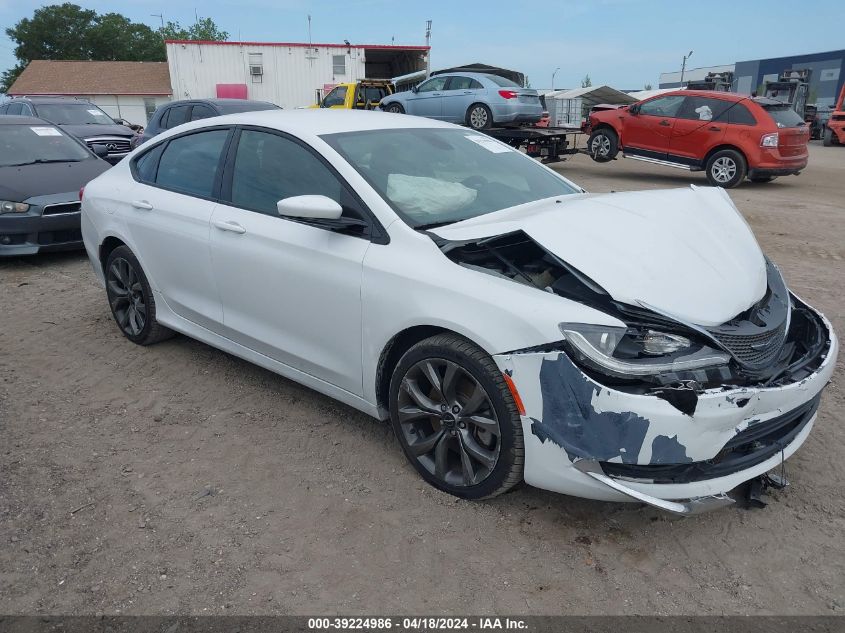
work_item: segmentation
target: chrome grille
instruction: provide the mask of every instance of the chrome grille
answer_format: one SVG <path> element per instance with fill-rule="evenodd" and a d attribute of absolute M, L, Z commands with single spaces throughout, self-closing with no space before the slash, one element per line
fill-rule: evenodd
<path fill-rule="evenodd" d="M 784 321 L 779 326 L 753 334 L 745 335 L 730 334 L 718 331 L 711 330 L 710 334 L 723 345 L 726 350 L 741 364 L 752 367 L 763 367 L 774 361 L 781 349 L 786 336 L 786 329 L 788 321 Z"/>
<path fill-rule="evenodd" d="M 51 215 L 55 215 L 73 213 L 79 213 L 81 206 L 81 202 L 72 202 L 70 203 L 65 203 L 45 205 L 42 212 L 43 216 Z"/>
<path fill-rule="evenodd" d="M 95 137 L 86 139 L 85 140 L 86 145 L 93 150 L 95 145 L 101 145 L 106 146 L 109 154 L 120 154 L 127 153 L 131 150 L 129 138 L 121 137 Z"/>

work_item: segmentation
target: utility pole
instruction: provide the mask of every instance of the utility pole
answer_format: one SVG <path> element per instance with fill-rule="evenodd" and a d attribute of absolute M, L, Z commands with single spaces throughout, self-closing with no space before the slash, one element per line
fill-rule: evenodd
<path fill-rule="evenodd" d="M 431 54 L 430 47 L 432 24 L 432 20 L 426 20 L 426 28 L 425 37 L 426 45 L 429 49 L 426 53 L 426 77 L 430 76 L 431 58 Z"/>
<path fill-rule="evenodd" d="M 554 86 L 556 73 L 560 70 L 560 67 L 559 67 L 557 68 L 556 68 L 552 75 L 551 90 L 554 91 Z"/>
<path fill-rule="evenodd" d="M 161 22 L 161 27 L 163 31 L 164 27 L 163 14 L 150 14 L 152 18 L 153 17 L 159 17 Z"/>
<path fill-rule="evenodd" d="M 683 88 L 683 84 L 685 71 L 686 62 L 688 58 L 692 56 L 693 52 L 692 49 L 688 54 L 683 57 L 683 61 L 682 65 L 681 76 L 680 80 L 681 88 Z"/>

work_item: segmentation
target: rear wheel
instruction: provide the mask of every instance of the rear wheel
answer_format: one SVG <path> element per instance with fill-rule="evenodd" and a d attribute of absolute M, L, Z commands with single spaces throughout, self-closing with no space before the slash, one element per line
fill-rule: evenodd
<path fill-rule="evenodd" d="M 614 159 L 618 152 L 618 138 L 616 134 L 613 130 L 606 128 L 600 128 L 592 133 L 587 144 L 588 151 L 592 159 L 597 162 L 608 162 Z"/>
<path fill-rule="evenodd" d="M 400 114 L 404 114 L 404 109 L 401 104 L 397 103 L 392 103 L 387 106 L 386 111 L 390 113 Z"/>
<path fill-rule="evenodd" d="M 456 335 L 442 334 L 423 340 L 403 355 L 393 373 L 389 392 L 391 423 L 407 458 L 422 477 L 437 488 L 463 498 L 478 499 L 495 496 L 509 490 L 523 479 L 524 449 L 521 422 L 515 403 L 501 372 L 490 356 L 469 341 Z"/>
<path fill-rule="evenodd" d="M 174 335 L 173 331 L 157 323 L 155 300 L 150 286 L 137 258 L 127 246 L 120 246 L 110 253 L 106 263 L 105 272 L 107 296 L 113 316 L 121 331 L 129 340 L 140 345 L 149 345 L 167 339 Z"/>
<path fill-rule="evenodd" d="M 828 147 L 834 145 L 833 136 L 833 130 L 827 126 L 824 131 L 823 140 L 823 146 Z"/>
<path fill-rule="evenodd" d="M 706 166 L 706 175 L 707 179 L 711 185 L 726 188 L 731 188 L 736 186 L 745 179 L 747 171 L 747 164 L 744 157 L 737 150 L 726 149 L 714 153 L 708 160 Z"/>
<path fill-rule="evenodd" d="M 489 129 L 493 123 L 493 118 L 492 113 L 486 105 L 482 104 L 473 104 L 468 110 L 466 116 L 466 122 L 469 127 L 476 130 Z"/>

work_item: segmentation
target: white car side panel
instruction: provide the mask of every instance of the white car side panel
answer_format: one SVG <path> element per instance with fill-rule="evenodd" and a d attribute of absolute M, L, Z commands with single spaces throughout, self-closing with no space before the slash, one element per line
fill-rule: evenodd
<path fill-rule="evenodd" d="M 211 214 L 217 203 L 138 183 L 129 193 L 129 198 L 119 210 L 139 252 L 145 255 L 144 266 L 147 276 L 156 280 L 157 287 L 170 307 L 178 314 L 203 326 L 213 329 L 221 324 L 223 314 L 212 269 L 209 239 Z M 141 209 L 132 203 L 146 203 L 151 205 L 152 209 Z"/>
<path fill-rule="evenodd" d="M 272 216 L 221 204 L 214 210 L 211 239 L 213 268 L 223 306 L 224 335 L 247 347 L 356 394 L 361 394 L 361 272 L 364 255 L 370 244 L 369 240 L 333 232 L 277 216 Z M 235 222 L 246 232 L 240 233 L 214 228 L 219 223 Z"/>

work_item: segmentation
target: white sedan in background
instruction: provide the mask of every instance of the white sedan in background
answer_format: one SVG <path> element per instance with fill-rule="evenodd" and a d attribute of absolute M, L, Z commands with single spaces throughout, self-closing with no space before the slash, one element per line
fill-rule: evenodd
<path fill-rule="evenodd" d="M 84 188 L 83 241 L 119 328 L 130 341 L 147 346 L 177 331 L 260 365 L 379 418 L 389 418 L 407 458 L 425 480 L 449 493 L 474 500 L 499 494 L 520 483 L 594 499 L 644 502 L 684 515 L 731 503 L 728 491 L 781 465 L 806 439 L 815 421 L 820 394 L 833 372 L 838 343 L 827 319 L 789 292 L 779 270 L 764 257 L 750 229 L 723 190 L 698 188 L 592 195 L 523 154 L 472 130 L 416 117 L 367 112 L 306 110 L 241 113 L 182 125 L 159 136 Z"/>

